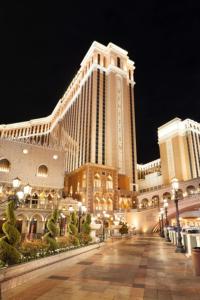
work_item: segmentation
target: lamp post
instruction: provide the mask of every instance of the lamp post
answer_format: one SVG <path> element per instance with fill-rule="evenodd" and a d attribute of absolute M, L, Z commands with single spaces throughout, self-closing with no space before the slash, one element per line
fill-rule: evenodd
<path fill-rule="evenodd" d="M 66 217 L 61 211 L 60 216 L 59 220 L 60 218 L 59 222 L 60 221 L 59 223 L 60 229 L 60 236 L 64 236 L 65 234 L 65 229 L 66 221 Z"/>
<path fill-rule="evenodd" d="M 70 205 L 69 210 L 70 214 L 74 212 L 74 208 L 71 206 Z"/>
<path fill-rule="evenodd" d="M 164 224 L 163 220 L 164 210 L 163 208 L 160 208 L 161 223 L 161 231 L 160 235 L 163 239 L 165 237 L 164 234 Z"/>
<path fill-rule="evenodd" d="M 160 212 L 158 213 L 159 219 L 159 234 L 161 237 L 161 229 L 162 231 L 161 225 L 162 227 L 161 222 L 161 216 Z"/>
<path fill-rule="evenodd" d="M 180 253 L 185 253 L 185 251 L 184 247 L 182 243 L 181 230 L 180 226 L 179 213 L 178 203 L 179 197 L 178 195 L 179 185 L 178 179 L 174 178 L 171 182 L 172 188 L 172 192 L 174 196 L 174 200 L 176 209 L 176 223 L 178 238 L 175 252 Z"/>
<path fill-rule="evenodd" d="M 78 204 L 78 231 L 80 234 L 81 230 L 81 220 L 82 216 L 86 213 L 87 209 L 86 206 L 82 205 L 82 204 L 80 201 Z"/>
<path fill-rule="evenodd" d="M 164 203 L 165 217 L 166 223 L 165 221 L 166 231 L 166 240 L 167 242 L 171 242 L 170 238 L 169 237 L 169 232 L 168 228 L 169 224 L 168 219 L 168 204 L 167 199 L 164 199 Z"/>

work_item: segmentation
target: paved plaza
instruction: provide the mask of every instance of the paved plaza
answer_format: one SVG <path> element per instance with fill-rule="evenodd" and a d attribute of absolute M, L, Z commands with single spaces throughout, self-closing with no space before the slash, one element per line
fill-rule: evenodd
<path fill-rule="evenodd" d="M 110 241 L 100 248 L 91 252 L 80 258 L 76 258 L 73 262 L 65 261 L 64 263 L 55 265 L 50 272 L 44 274 L 29 282 L 9 291 L 3 295 L 3 299 L 8 300 L 48 300 L 52 299 L 59 300 L 79 300 L 84 299 L 91 300 L 95 299 L 120 300 L 132 299 L 135 300 L 149 299 L 154 300 L 187 300 L 200 299 L 200 277 L 193 276 L 191 259 L 189 259 L 183 254 L 175 254 L 173 245 L 167 243 L 159 237 L 155 236 L 134 236 L 133 238 L 119 241 Z"/>

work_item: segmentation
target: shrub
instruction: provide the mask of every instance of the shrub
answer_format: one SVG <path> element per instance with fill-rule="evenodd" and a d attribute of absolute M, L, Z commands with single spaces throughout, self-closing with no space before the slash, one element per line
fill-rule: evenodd
<path fill-rule="evenodd" d="M 66 248 L 70 246 L 71 245 L 69 237 L 63 236 L 65 237 L 58 237 L 57 239 L 57 243 L 59 248 Z"/>
<path fill-rule="evenodd" d="M 78 246 L 80 245 L 80 241 L 79 241 L 78 237 L 71 235 L 70 237 L 70 241 L 71 245 Z"/>
<path fill-rule="evenodd" d="M 0 239 L 0 260 L 1 260 L 5 263 L 10 264 L 14 264 L 20 261 L 21 255 L 17 248 L 20 242 L 21 238 L 20 232 L 19 232 L 15 226 L 16 222 L 14 211 L 17 199 L 15 196 L 10 196 L 8 199 L 8 203 L 6 209 L 6 222 L 3 223 L 2 228 L 3 231 L 5 235 L 1 238 Z"/>
<path fill-rule="evenodd" d="M 122 225 L 122 226 L 119 230 L 120 233 L 123 234 L 127 234 L 128 232 L 128 228 L 127 223 L 123 223 L 125 222 L 121 223 L 120 225 Z"/>
<path fill-rule="evenodd" d="M 76 236 L 78 233 L 78 229 L 74 224 L 70 223 L 69 226 L 70 232 L 68 232 L 72 235 Z"/>
<path fill-rule="evenodd" d="M 59 213 L 58 209 L 55 209 L 52 214 L 51 218 L 48 220 L 47 225 L 48 232 L 44 235 L 44 239 L 47 243 L 49 246 L 49 248 L 48 249 L 53 251 L 57 249 L 58 246 L 56 240 L 56 236 L 57 236 L 59 231 L 58 230 L 57 225 L 59 214 Z"/>
<path fill-rule="evenodd" d="M 79 234 L 79 238 L 80 244 L 84 245 L 88 245 L 92 240 L 91 236 L 90 238 L 90 235 L 87 234 L 82 232 L 82 233 Z"/>
<path fill-rule="evenodd" d="M 89 235 L 91 231 L 91 226 L 90 228 L 91 220 L 91 215 L 89 214 L 87 214 L 85 221 L 82 226 L 82 231 L 84 234 L 88 234 Z"/>
<path fill-rule="evenodd" d="M 30 259 L 41 257 L 45 256 L 47 254 L 48 250 L 49 247 L 47 243 L 41 240 L 37 239 L 36 240 L 26 241 L 21 242 L 20 251 L 25 258 Z"/>

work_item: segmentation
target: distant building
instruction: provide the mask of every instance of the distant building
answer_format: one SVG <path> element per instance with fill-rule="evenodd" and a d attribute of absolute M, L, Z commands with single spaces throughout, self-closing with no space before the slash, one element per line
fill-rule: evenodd
<path fill-rule="evenodd" d="M 158 128 L 158 144 L 159 142 L 161 160 L 163 181 L 164 184 L 169 184 L 172 178 L 175 177 L 181 180 L 187 180 L 196 178 L 200 176 L 200 124 L 192 120 L 188 119 L 183 121 L 178 118 L 176 118 L 171 121 Z"/>

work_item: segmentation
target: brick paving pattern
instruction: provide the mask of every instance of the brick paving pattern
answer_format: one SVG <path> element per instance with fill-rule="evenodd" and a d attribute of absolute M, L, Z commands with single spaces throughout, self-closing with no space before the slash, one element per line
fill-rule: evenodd
<path fill-rule="evenodd" d="M 99 299 L 116 300 L 128 300 L 126 299 L 140 300 L 144 299 L 149 300 L 200 300 L 200 277 L 193 276 L 191 260 L 187 258 L 184 254 L 178 254 L 174 252 L 175 248 L 173 245 L 167 243 L 158 236 L 136 236 L 131 239 L 123 240 L 119 242 L 109 242 L 98 250 L 93 251 L 84 259 L 82 257 L 73 264 L 69 264 L 69 261 L 63 262 L 61 266 L 55 267 L 51 274 L 44 274 L 29 282 L 7 292 L 3 296 L 2 300 L 49 300 L 53 299 L 60 300 L 80 300 L 84 299 L 91 300 Z"/>

